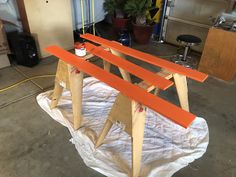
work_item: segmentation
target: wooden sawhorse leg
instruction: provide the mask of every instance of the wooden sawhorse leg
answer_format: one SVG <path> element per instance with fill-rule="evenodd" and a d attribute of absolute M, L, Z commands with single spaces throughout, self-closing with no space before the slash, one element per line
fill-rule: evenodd
<path fill-rule="evenodd" d="M 110 72 L 111 64 L 108 62 L 104 60 L 103 59 L 103 64 L 104 70 Z"/>
<path fill-rule="evenodd" d="M 55 81 L 53 95 L 52 94 L 52 99 L 50 107 L 51 109 L 55 108 L 58 104 L 60 98 L 62 94 L 64 86 L 66 89 L 67 83 L 67 66 L 63 61 L 59 60 L 58 63 L 57 68 Z"/>
<path fill-rule="evenodd" d="M 146 115 L 146 108 L 138 103 L 134 101 L 132 101 L 132 136 L 131 134 L 132 140 L 132 177 L 138 177 L 140 172 L 142 156 L 142 149 L 144 136 L 144 132 Z"/>
<path fill-rule="evenodd" d="M 131 82 L 131 78 L 129 73 L 123 69 L 119 67 L 118 68 L 124 80 L 129 81 L 127 82 Z M 110 72 L 111 64 L 108 62 L 104 60 L 103 61 L 104 70 L 108 71 L 109 72 Z M 126 58 L 125 55 L 112 49 L 110 49 L 111 53 L 117 56 L 124 58 Z"/>
<path fill-rule="evenodd" d="M 63 91 L 63 88 L 58 81 L 55 81 L 54 89 L 51 103 L 50 107 L 51 109 L 55 108 L 58 104 L 58 103 Z"/>
<path fill-rule="evenodd" d="M 129 82 L 131 82 L 131 78 L 129 73 L 125 70 L 119 67 L 118 67 L 121 74 L 124 80 L 125 80 Z M 115 55 L 125 59 L 127 57 L 122 53 L 115 51 L 117 50 L 110 49 L 111 53 Z M 117 41 L 112 41 L 115 42 Z"/>
<path fill-rule="evenodd" d="M 159 75 L 167 79 L 169 79 L 173 78 L 174 80 L 174 81 L 178 96 L 181 108 L 189 112 L 189 108 L 188 93 L 187 79 L 186 76 L 180 74 L 174 73 L 172 73 L 166 70 L 162 69 L 161 71 L 157 73 Z M 161 89 L 156 88 L 153 86 L 149 85 L 143 81 L 143 82 L 140 83 L 142 87 L 143 86 L 149 92 L 154 89 L 155 89 L 154 94 L 155 95 L 157 96 L 159 94 L 160 90 Z"/>
<path fill-rule="evenodd" d="M 65 62 L 59 60 L 57 70 L 53 95 L 52 97 L 52 101 L 50 107 L 51 109 L 55 108 L 58 104 L 58 103 L 63 91 L 63 88 L 70 90 L 72 98 L 73 121 L 73 126 L 75 130 L 79 128 L 80 128 L 82 119 L 82 97 L 83 81 L 84 73 L 79 71 L 70 65 L 65 63 Z"/>
<path fill-rule="evenodd" d="M 182 109 L 184 109 L 184 110 L 189 112 L 189 108 L 188 95 L 188 89 L 186 76 L 175 73 L 174 75 L 173 73 L 173 76 L 177 92 L 180 104 Z"/>
<path fill-rule="evenodd" d="M 118 123 L 122 123 L 124 126 L 124 130 L 131 136 L 132 144 L 132 177 L 138 177 L 138 176 L 140 172 L 142 153 L 142 148 L 144 135 L 144 131 L 146 114 L 146 108 L 142 105 L 136 102 L 131 100 L 120 93 L 117 97 L 115 102 L 110 112 L 103 129 L 97 140 L 96 145 L 96 147 L 100 146 L 103 142 L 105 137 L 111 128 L 113 124 Z"/>
<path fill-rule="evenodd" d="M 68 70 L 69 82 L 72 99 L 73 120 L 73 126 L 75 130 L 79 129 L 81 125 L 82 119 L 82 105 L 83 85 L 83 81 L 84 73 L 80 71 L 79 71 L 70 65 L 68 65 Z"/>

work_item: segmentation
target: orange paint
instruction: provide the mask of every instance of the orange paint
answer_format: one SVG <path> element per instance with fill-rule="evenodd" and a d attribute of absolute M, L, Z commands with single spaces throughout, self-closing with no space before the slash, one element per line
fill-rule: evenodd
<path fill-rule="evenodd" d="M 44 49 L 49 53 L 56 56 L 67 63 L 74 66 L 78 69 L 92 76 L 114 88 L 121 92 L 124 95 L 135 101 L 144 105 L 150 108 L 168 118 L 174 122 L 186 128 L 192 123 L 196 116 L 190 113 L 185 111 L 178 107 L 154 95 L 147 92 L 136 85 L 134 85 L 100 68 L 95 65 L 88 62 L 83 57 L 79 57 L 59 47 L 55 46 L 51 46 Z"/>
<path fill-rule="evenodd" d="M 173 82 L 166 79 L 149 71 L 134 64 L 118 56 L 112 54 L 112 53 L 105 51 L 105 50 L 90 43 L 85 43 L 85 46 L 86 50 L 95 55 L 121 68 L 147 82 L 163 90 L 165 90 L 174 84 L 173 83 Z"/>
<path fill-rule="evenodd" d="M 186 76 L 192 79 L 196 80 L 200 82 L 204 82 L 208 76 L 208 75 L 192 69 L 183 67 L 183 66 L 173 63 L 146 53 L 118 44 L 115 42 L 110 41 L 93 35 L 87 33 L 83 35 L 80 35 L 80 37 L 102 45 L 105 47 L 111 48 L 119 52 L 133 57 L 146 62 L 165 69 L 169 71 L 174 73 L 178 73 Z"/>

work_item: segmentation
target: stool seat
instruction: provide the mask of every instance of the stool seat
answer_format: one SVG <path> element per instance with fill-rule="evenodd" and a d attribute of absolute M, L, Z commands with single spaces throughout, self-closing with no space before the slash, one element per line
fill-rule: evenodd
<path fill-rule="evenodd" d="M 177 40 L 177 42 L 184 44 L 182 45 L 192 46 L 199 45 L 202 41 L 201 39 L 195 36 L 191 35 L 179 35 L 176 40 Z"/>
<path fill-rule="evenodd" d="M 191 57 L 187 55 L 189 54 L 188 53 L 190 49 L 192 46 L 196 46 L 200 44 L 203 41 L 200 38 L 193 35 L 185 34 L 181 35 L 178 35 L 176 39 L 179 44 L 184 47 L 184 51 L 183 55 L 177 54 L 179 55 L 177 55 L 173 58 L 173 62 L 176 62 L 174 63 L 182 65 L 188 68 L 192 68 L 193 66 L 193 64 L 189 61 Z"/>

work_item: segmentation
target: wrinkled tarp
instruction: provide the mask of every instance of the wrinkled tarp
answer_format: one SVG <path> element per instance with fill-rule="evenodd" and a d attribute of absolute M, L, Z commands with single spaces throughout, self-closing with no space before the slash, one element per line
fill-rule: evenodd
<path fill-rule="evenodd" d="M 87 166 L 107 176 L 114 177 L 126 177 L 130 173 L 131 161 L 131 140 L 128 134 L 123 131 L 121 126 L 114 124 L 111 130 L 106 137 L 103 145 L 98 148 L 95 148 L 94 144 L 99 133 L 102 130 L 104 123 L 118 92 L 112 88 L 94 78 L 91 77 L 84 79 L 83 98 L 83 125 L 79 130 L 75 131 L 70 123 L 72 120 L 72 103 L 69 91 L 64 91 L 58 107 L 52 110 L 49 108 L 52 91 L 48 91 L 37 96 L 37 100 L 40 106 L 54 119 L 69 129 L 72 137 L 70 141 L 74 144 L 78 152 Z M 142 159 L 142 168 L 140 174 L 141 177 L 167 177 L 171 176 L 176 172 L 190 163 L 199 158 L 206 152 L 209 140 L 208 127 L 206 122 L 203 118 L 197 117 L 190 127 L 187 130 L 179 126 L 160 115 L 149 109 L 147 109 L 147 113 L 143 146 Z"/>

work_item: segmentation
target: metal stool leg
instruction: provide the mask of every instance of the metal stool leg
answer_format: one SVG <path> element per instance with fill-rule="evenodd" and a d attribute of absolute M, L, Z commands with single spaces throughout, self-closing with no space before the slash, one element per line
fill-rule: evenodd
<path fill-rule="evenodd" d="M 178 38 L 176 39 L 179 44 L 185 48 L 183 55 L 180 55 L 180 54 L 173 57 L 172 58 L 171 60 L 175 63 L 186 67 L 189 68 L 193 68 L 194 66 L 193 62 L 192 61 L 190 56 L 188 56 L 190 50 L 192 46 L 196 46 L 200 44 L 201 43 L 201 39 L 195 36 L 187 34 L 183 34 L 176 37 Z"/>
<path fill-rule="evenodd" d="M 185 46 L 185 49 L 182 61 L 186 61 L 185 62 L 187 61 L 187 57 L 189 49 L 189 46 Z"/>

